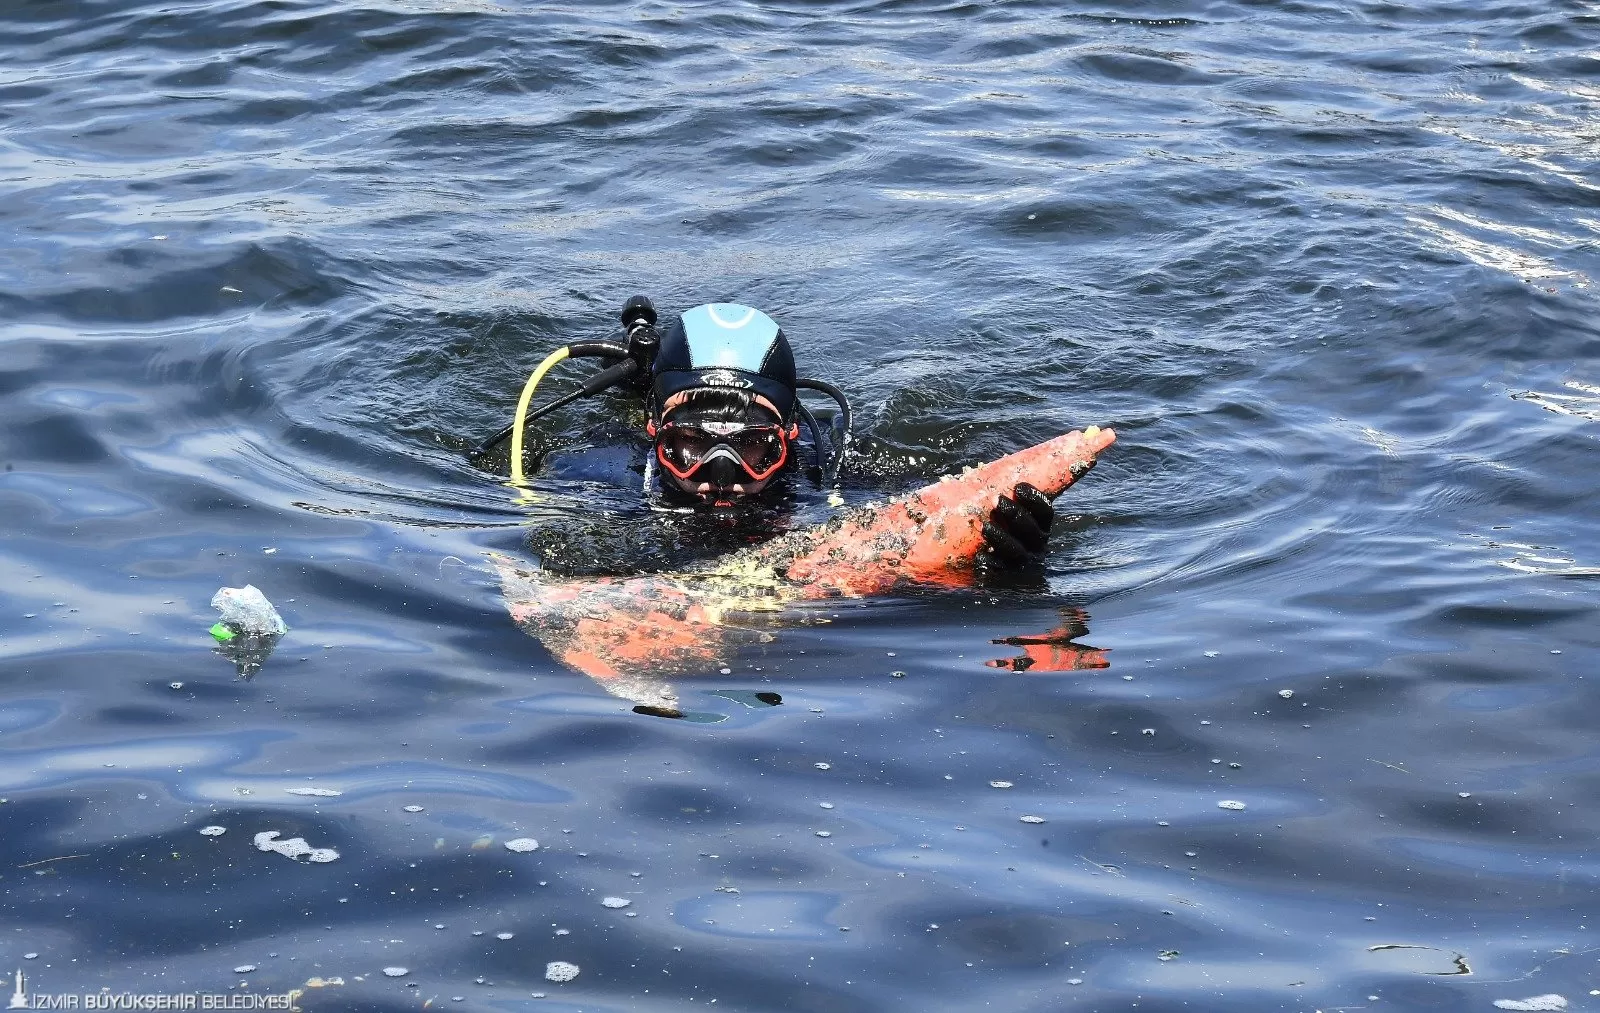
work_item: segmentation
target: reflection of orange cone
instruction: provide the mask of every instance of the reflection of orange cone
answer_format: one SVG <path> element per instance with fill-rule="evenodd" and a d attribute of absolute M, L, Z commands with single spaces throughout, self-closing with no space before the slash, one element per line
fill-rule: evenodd
<path fill-rule="evenodd" d="M 771 637 L 730 623 L 731 615 L 775 612 L 800 600 L 885 593 L 905 583 L 959 586 L 969 583 L 985 540 L 981 530 L 999 498 L 1025 481 L 1054 497 L 1092 468 L 1097 456 L 1115 441 L 1114 432 L 1090 426 L 925 487 L 880 507 L 855 510 L 821 527 L 782 536 L 763 545 L 722 558 L 707 569 L 691 573 L 560 582 L 520 568 L 513 559 L 495 557 L 512 620 L 542 641 L 560 661 L 601 680 L 616 695 L 653 705 L 660 686 L 624 676 L 669 674 L 707 668 L 740 644 Z M 1097 667 L 1085 653 L 1081 667 Z"/>
<path fill-rule="evenodd" d="M 1080 608 L 1061 609 L 1061 622 L 1054 628 L 1042 634 L 995 639 L 991 643 L 1021 647 L 1024 653 L 1013 657 L 991 660 L 985 663 L 989 667 L 1005 669 L 1016 672 L 1049 672 L 1078 671 L 1109 668 L 1110 663 L 1104 650 L 1076 643 L 1075 638 L 1088 634 L 1087 615 Z"/>

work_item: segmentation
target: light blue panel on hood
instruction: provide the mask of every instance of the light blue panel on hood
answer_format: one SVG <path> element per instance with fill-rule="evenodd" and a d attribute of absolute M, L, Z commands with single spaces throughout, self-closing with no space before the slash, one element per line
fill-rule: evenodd
<path fill-rule="evenodd" d="M 777 323 L 761 311 L 738 304 L 709 304 L 696 307 L 683 313 L 681 317 L 691 358 L 691 368 L 699 369 L 716 367 L 733 368 L 759 373 L 779 329 Z"/>

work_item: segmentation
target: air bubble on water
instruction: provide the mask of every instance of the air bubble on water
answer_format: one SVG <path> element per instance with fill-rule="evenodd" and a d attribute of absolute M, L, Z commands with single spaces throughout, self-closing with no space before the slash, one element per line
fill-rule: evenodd
<path fill-rule="evenodd" d="M 1000 789 L 1008 789 L 1014 786 L 1012 781 L 998 780 L 991 780 L 989 784 L 991 788 Z"/>
<path fill-rule="evenodd" d="M 1458 796 L 1463 799 L 1472 797 L 1470 792 L 1459 792 Z"/>
<path fill-rule="evenodd" d="M 501 932 L 496 934 L 495 938 L 502 941 L 511 939 L 514 937 L 514 933 L 508 932 Z"/>
<path fill-rule="evenodd" d="M 400 977 L 409 973 L 409 969 L 401 966 L 390 966 L 382 969 L 382 973 L 386 976 L 391 977 Z"/>
<path fill-rule="evenodd" d="M 226 827 L 218 826 L 213 825 L 202 828 L 198 831 L 201 835 L 211 837 L 220 836 L 226 833 Z"/>
<path fill-rule="evenodd" d="M 818 805 L 824 809 L 832 809 L 835 807 L 833 803 L 829 802 L 822 802 Z"/>
<path fill-rule="evenodd" d="M 1222 800 L 1217 803 L 1218 808 L 1237 811 L 1246 809 L 1246 805 L 1244 802 L 1235 800 Z"/>
<path fill-rule="evenodd" d="M 814 764 L 814 768 L 821 770 L 827 770 L 831 769 L 831 764 L 826 762 L 818 762 Z"/>
<path fill-rule="evenodd" d="M 1208 658 L 1215 658 L 1219 656 L 1220 652 L 1213 650 L 1208 650 L 1204 652 L 1204 656 Z"/>
<path fill-rule="evenodd" d="M 535 851 L 539 846 L 537 840 L 530 838 L 516 838 L 505 842 L 504 847 L 511 852 L 524 853 Z"/>
<path fill-rule="evenodd" d="M 1294 691 L 1291 689 L 1283 689 L 1278 692 L 1279 696 L 1285 699 L 1291 699 L 1294 695 Z"/>
<path fill-rule="evenodd" d="M 605 907 L 611 909 L 619 909 L 627 907 L 631 904 L 631 900 L 621 897 L 609 896 L 602 899 L 601 903 Z"/>
<path fill-rule="evenodd" d="M 172 690 L 181 690 L 185 684 L 180 681 L 174 681 L 168 684 Z"/>
<path fill-rule="evenodd" d="M 831 832 L 819 830 L 815 832 L 815 836 L 822 838 L 827 838 L 832 836 Z"/>
<path fill-rule="evenodd" d="M 570 930 L 564 928 L 560 928 L 555 930 L 554 935 L 559 936 L 564 936 L 570 934 Z"/>
<path fill-rule="evenodd" d="M 342 794 L 340 791 L 331 789 L 310 787 L 285 788 L 286 793 L 300 796 L 323 797 L 336 797 Z"/>
<path fill-rule="evenodd" d="M 1155 728 L 1141 728 L 1141 734 L 1147 736 L 1153 736 L 1157 733 Z"/>
<path fill-rule="evenodd" d="M 424 807 L 419 805 L 408 805 L 403 807 L 403 811 L 410 813 L 418 813 L 424 811 Z"/>
<path fill-rule="evenodd" d="M 545 971 L 545 978 L 550 981 L 560 983 L 570 981 L 576 978 L 580 972 L 578 965 L 563 961 L 552 961 L 547 964 Z"/>
<path fill-rule="evenodd" d="M 1039 816 L 1030 814 L 1021 816 L 1019 821 L 1030 824 L 1041 824 L 1047 822 L 1044 818 Z"/>
<path fill-rule="evenodd" d="M 240 965 L 233 968 L 233 973 L 243 974 L 252 972 L 257 969 L 256 965 L 248 964 Z"/>

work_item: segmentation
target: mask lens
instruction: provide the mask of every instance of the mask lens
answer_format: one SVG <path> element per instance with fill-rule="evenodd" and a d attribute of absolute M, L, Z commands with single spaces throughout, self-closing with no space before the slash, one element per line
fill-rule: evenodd
<path fill-rule="evenodd" d="M 660 443 L 667 461 L 681 471 L 686 472 L 695 468 L 718 442 L 718 438 L 697 427 L 672 425 L 664 428 Z"/>
<path fill-rule="evenodd" d="M 772 426 L 748 427 L 728 437 L 727 442 L 739 455 L 752 477 L 760 477 L 782 461 L 786 450 L 780 429 Z"/>

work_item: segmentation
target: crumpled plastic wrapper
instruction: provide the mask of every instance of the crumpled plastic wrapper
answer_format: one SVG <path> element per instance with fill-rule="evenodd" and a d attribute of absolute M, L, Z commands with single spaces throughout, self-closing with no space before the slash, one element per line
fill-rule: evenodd
<path fill-rule="evenodd" d="M 253 584 L 239 588 L 221 587 L 212 598 L 211 605 L 222 613 L 222 619 L 209 630 L 217 642 L 215 652 L 233 662 L 239 678 L 249 680 L 259 672 L 288 628 L 271 603 Z"/>
<path fill-rule="evenodd" d="M 262 635 L 273 634 L 280 635 L 287 632 L 287 627 L 272 604 L 258 588 L 248 584 L 241 588 L 223 587 L 216 592 L 211 601 L 211 606 L 222 613 L 221 623 L 232 629 L 235 634 L 242 633 Z"/>

